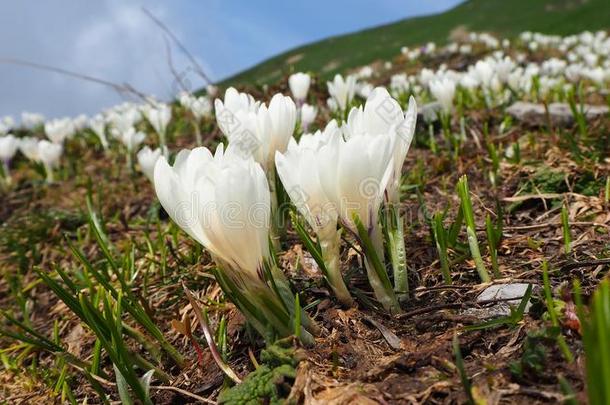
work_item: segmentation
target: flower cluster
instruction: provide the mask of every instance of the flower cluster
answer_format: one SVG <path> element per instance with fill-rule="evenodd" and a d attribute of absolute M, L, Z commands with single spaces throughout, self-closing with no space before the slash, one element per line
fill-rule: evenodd
<path fill-rule="evenodd" d="M 46 175 L 48 182 L 67 177 L 66 161 L 78 158 L 79 145 L 95 145 L 100 156 L 125 158 L 130 171 L 137 167 L 154 185 L 158 200 L 175 223 L 210 253 L 219 268 L 214 275 L 225 292 L 261 334 L 290 335 L 294 320 L 301 319 L 303 340 L 310 340 L 319 332 L 315 323 L 298 306 L 289 280 L 280 269 L 275 253 L 286 246 L 288 229 L 296 232 L 320 269 L 329 288 L 340 303 L 347 307 L 355 303 L 351 281 L 346 280 L 339 258 L 348 249 L 344 239 L 359 252 L 372 292 L 380 306 L 392 314 L 400 311 L 399 296 L 408 292 L 408 279 L 403 232 L 404 220 L 399 211 L 404 164 L 416 129 L 418 107 L 430 131 L 430 148 L 434 148 L 434 121 L 439 120 L 449 143 L 458 151 L 461 138 L 465 137 L 464 111 L 507 107 L 512 102 L 525 100 L 539 103 L 570 102 L 607 89 L 610 79 L 610 38 L 604 31 L 562 37 L 526 32 L 513 41 L 499 40 L 487 33 L 472 33 L 443 47 L 430 43 L 418 48 L 403 48 L 393 62 L 361 67 L 346 75 L 337 74 L 326 82 L 304 71 L 288 76 L 286 94 L 278 93 L 260 99 L 231 87 L 218 99 L 215 88 L 209 88 L 206 95 L 179 94 L 175 103 L 165 103 L 152 99 L 118 105 L 91 117 L 45 119 L 42 115 L 24 112 L 19 123 L 11 117 L 0 118 L 0 156 L 3 177 L 10 188 L 20 153 Z M 435 71 L 420 64 L 432 55 L 442 55 L 444 60 L 469 60 L 457 70 L 441 64 Z M 171 150 L 177 137 L 186 135 L 195 149 Z M 215 145 L 208 134 L 222 134 L 222 143 Z M 462 134 L 456 135 L 451 128 L 459 122 Z"/>

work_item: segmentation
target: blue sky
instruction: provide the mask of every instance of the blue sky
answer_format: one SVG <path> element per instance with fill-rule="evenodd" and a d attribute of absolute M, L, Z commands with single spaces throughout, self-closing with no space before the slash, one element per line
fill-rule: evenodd
<path fill-rule="evenodd" d="M 285 1 L 159 0 L 136 1 L 116 0 L 83 1 L 73 0 L 58 0 L 48 1 L 22 0 L 18 1 L 0 0 L 0 58 L 16 58 L 56 66 L 120 83 L 127 82 L 142 91 L 167 100 L 178 90 L 168 66 L 166 47 L 162 32 L 140 9 L 144 5 L 168 25 L 198 60 L 213 80 L 219 80 L 287 49 L 316 40 L 397 20 L 410 16 L 440 12 L 457 4 L 461 0 L 430 0 L 408 1 L 391 0 Z M 122 97 L 106 87 L 24 67 L 0 64 L 0 116 L 9 114 L 18 117 L 22 110 L 41 112 L 49 117 L 86 113 L 91 114 L 122 101 Z M 187 60 L 174 48 L 171 55 L 176 69 L 189 77 L 193 88 L 202 84 L 197 77 L 189 73 Z"/>

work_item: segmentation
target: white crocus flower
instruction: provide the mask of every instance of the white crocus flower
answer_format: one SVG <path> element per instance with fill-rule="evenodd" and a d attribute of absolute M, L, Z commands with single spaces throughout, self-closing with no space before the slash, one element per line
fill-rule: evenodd
<path fill-rule="evenodd" d="M 107 120 L 111 125 L 111 134 L 118 139 L 120 139 L 122 133 L 126 132 L 131 127 L 135 126 L 141 119 L 141 113 L 136 107 L 130 104 L 126 104 L 119 110 L 113 110 L 108 113 Z"/>
<path fill-rule="evenodd" d="M 364 134 L 344 140 L 337 136 L 319 149 L 318 154 L 321 165 L 321 184 L 328 197 L 338 209 L 339 217 L 344 225 L 356 234 L 357 229 L 353 219 L 354 214 L 358 215 L 366 229 L 372 229 L 377 226 L 378 211 L 383 199 L 384 191 L 392 173 L 394 141 L 390 134 L 371 135 Z"/>
<path fill-rule="evenodd" d="M 154 172 L 155 189 L 160 202 L 171 218 L 194 239 L 245 277 L 256 280 L 262 270 L 263 261 L 269 259 L 269 223 L 270 195 L 266 178 L 262 168 L 251 159 L 244 159 L 228 150 L 225 154 L 221 144 L 214 155 L 206 148 L 201 147 L 191 150 L 182 150 L 177 156 L 173 167 L 169 166 L 165 158 L 161 157 L 156 164 Z M 250 217 L 255 209 L 260 209 L 263 215 L 256 218 Z"/>
<path fill-rule="evenodd" d="M 268 154 L 272 160 L 276 151 L 284 152 L 294 132 L 296 124 L 296 108 L 295 104 L 291 98 L 280 94 L 275 94 L 271 100 L 269 105 L 268 112 L 271 125 L 271 145 Z"/>
<path fill-rule="evenodd" d="M 432 80 L 429 84 L 429 88 L 432 95 L 441 105 L 443 109 L 446 113 L 450 113 L 453 107 L 453 102 L 455 95 L 456 87 L 455 82 L 447 78 Z"/>
<path fill-rule="evenodd" d="M 332 82 L 327 82 L 328 91 L 331 96 L 335 101 L 337 105 L 340 110 L 345 111 L 348 105 L 352 100 L 354 96 L 356 89 L 356 79 L 354 75 L 349 75 L 344 79 L 340 74 L 336 74 Z"/>
<path fill-rule="evenodd" d="M 206 95 L 209 97 L 214 97 L 217 95 L 218 91 L 218 87 L 214 85 L 210 84 L 206 86 Z"/>
<path fill-rule="evenodd" d="M 225 154 L 221 143 L 214 154 L 204 147 L 181 151 L 177 156 L 173 167 L 169 166 L 164 157 L 159 158 L 155 166 L 154 177 L 155 190 L 161 204 L 175 223 L 210 252 L 221 268 L 217 276 L 224 280 L 231 279 L 231 286 L 225 282 L 221 283 L 230 297 L 240 297 L 235 303 L 263 335 L 269 326 L 282 336 L 290 335 L 293 331 L 291 326 L 290 303 L 287 296 L 281 296 L 268 284 L 269 276 L 274 279 L 270 282 L 292 295 L 287 281 L 281 272 L 270 264 L 271 254 L 269 246 L 271 205 L 269 187 L 265 174 L 260 165 L 251 158 L 245 159 L 234 152 L 230 145 Z M 303 326 L 315 334 L 317 329 L 311 320 L 304 313 Z M 303 328 L 303 333 L 311 339 L 311 335 Z"/>
<path fill-rule="evenodd" d="M 389 135 L 394 138 L 393 163 L 392 174 L 387 186 L 387 195 L 389 202 L 398 203 L 399 197 L 399 189 L 403 165 L 414 135 L 417 116 L 417 105 L 414 98 L 410 96 L 408 109 L 404 114 L 397 100 L 392 98 L 386 89 L 382 87 L 377 87 L 371 93 L 363 107 L 353 108 L 350 112 L 346 123 L 343 128 L 346 137 L 365 135 Z"/>
<path fill-rule="evenodd" d="M 27 158 L 32 161 L 39 161 L 38 146 L 38 139 L 31 137 L 24 137 L 19 140 L 19 146 L 18 144 L 19 149 L 23 155 Z"/>
<path fill-rule="evenodd" d="M 197 120 L 201 120 L 205 117 L 210 117 L 212 113 L 212 105 L 209 99 L 205 97 L 199 97 L 194 99 L 190 105 L 190 109 L 193 114 Z"/>
<path fill-rule="evenodd" d="M 510 73 L 515 69 L 516 65 L 514 61 L 509 57 L 507 56 L 497 61 L 495 67 L 496 74 L 501 83 L 507 83 Z"/>
<path fill-rule="evenodd" d="M 128 153 L 130 154 L 139 147 L 139 146 L 144 140 L 146 136 L 143 132 L 137 131 L 134 127 L 130 127 L 124 132 L 120 135 L 120 139 L 123 144 L 127 149 Z"/>
<path fill-rule="evenodd" d="M 11 129 L 15 128 L 15 122 L 12 116 L 6 116 L 1 119 L 0 120 L 0 135 L 4 135 L 8 133 Z"/>
<path fill-rule="evenodd" d="M 267 173 L 273 169 L 273 160 L 276 151 L 284 152 L 294 132 L 296 124 L 296 107 L 291 98 L 277 93 L 272 99 L 268 107 L 264 104 L 257 107 L 256 111 L 244 108 L 236 110 L 231 115 L 237 124 L 229 128 L 225 126 L 226 134 L 230 144 L 245 157 L 254 156 L 255 160 L 261 164 Z"/>
<path fill-rule="evenodd" d="M 188 92 L 187 91 L 183 91 L 179 93 L 178 97 L 178 101 L 179 101 L 181 106 L 185 108 L 190 109 L 190 105 L 192 104 L 195 99 L 195 97 Z"/>
<path fill-rule="evenodd" d="M 325 145 L 336 140 L 341 134 L 336 121 L 332 120 L 323 131 L 318 130 L 313 134 L 303 134 L 298 143 L 292 139 L 287 150 L 282 153 L 278 151 L 275 155 L 278 174 L 285 188 L 296 207 L 316 233 L 328 227 L 336 229 L 337 221 L 337 213 L 332 203 L 326 195 L 321 185 L 319 162 L 316 157 L 320 149 Z"/>
<path fill-rule="evenodd" d="M 106 135 L 106 126 L 104 118 L 100 114 L 89 120 L 89 126 L 90 128 L 98 138 L 104 150 L 107 150 L 109 145 Z"/>
<path fill-rule="evenodd" d="M 24 111 L 21 114 L 21 124 L 24 128 L 31 129 L 39 126 L 44 124 L 45 117 L 41 114 Z"/>
<path fill-rule="evenodd" d="M 310 86 L 311 78 L 307 73 L 298 72 L 291 75 L 288 80 L 289 87 L 292 94 L 294 98 L 298 103 L 302 103 L 306 100 L 308 91 Z"/>
<path fill-rule="evenodd" d="M 160 148 L 153 150 L 150 147 L 146 146 L 137 153 L 137 160 L 141 170 L 150 181 L 154 183 L 154 173 L 155 165 L 157 161 L 161 156 L 162 152 Z"/>
<path fill-rule="evenodd" d="M 53 182 L 53 169 L 58 166 L 61 155 L 62 155 L 63 149 L 62 145 L 58 143 L 53 143 L 46 140 L 42 140 L 38 142 L 38 158 L 42 163 L 44 165 L 47 176 L 47 180 L 49 183 Z"/>
<path fill-rule="evenodd" d="M 403 227 L 404 221 L 399 212 L 398 207 L 400 200 L 400 186 L 404 162 L 414 135 L 417 116 L 417 106 L 414 98 L 410 97 L 408 109 L 404 114 L 398 102 L 392 98 L 385 88 L 379 87 L 374 89 L 363 107 L 355 108 L 351 110 L 346 123 L 343 128 L 346 137 L 372 136 L 377 137 L 389 136 L 393 139 L 392 164 L 391 174 L 385 189 L 385 195 L 387 202 L 386 216 L 391 217 L 386 223 L 391 242 L 388 247 L 394 270 L 395 290 L 400 291 L 407 291 L 406 261 L 399 259 L 406 256 L 404 244 Z M 386 305 L 395 305 L 390 297 Z M 383 249 L 378 249 L 379 256 L 383 258 Z"/>
<path fill-rule="evenodd" d="M 172 111 L 171 106 L 161 103 L 157 103 L 154 105 L 146 105 L 142 110 L 144 115 L 151 125 L 159 137 L 159 143 L 165 157 L 167 157 L 168 153 L 166 138 L 167 136 L 167 129 L 172 117 Z"/>
<path fill-rule="evenodd" d="M 5 136 L 0 137 L 0 160 L 3 164 L 4 174 L 7 181 L 10 182 L 9 163 L 16 153 L 18 148 L 19 142 L 17 138 L 10 134 Z"/>
<path fill-rule="evenodd" d="M 171 106 L 164 104 L 158 104 L 160 105 L 143 110 L 146 117 L 157 134 L 162 137 L 165 138 L 167 127 L 172 117 L 172 113 Z"/>
<path fill-rule="evenodd" d="M 320 148 L 335 138 L 340 138 L 341 134 L 335 121 L 333 119 L 324 131 L 318 131 L 314 134 L 306 134 L 302 136 L 298 144 L 293 140 L 285 153 L 276 152 L 275 158 L 277 171 L 282 183 L 293 203 L 309 224 L 317 236 L 324 262 L 323 268 L 325 277 L 336 296 L 345 306 L 351 306 L 353 301 L 341 275 L 339 255 L 340 241 L 340 234 L 337 230 L 337 212 L 334 204 L 330 201 L 322 187 L 320 179 L 320 162 L 317 157 Z"/>
<path fill-rule="evenodd" d="M 479 83 L 481 83 L 482 88 L 487 89 L 490 87 L 492 79 L 494 75 L 494 70 L 492 66 L 488 61 L 484 60 L 480 60 L 474 65 L 473 72 Z"/>
<path fill-rule="evenodd" d="M 46 122 L 44 126 L 45 132 L 47 136 L 52 142 L 57 144 L 61 144 L 67 139 L 73 136 L 75 128 L 70 118 L 63 118 L 61 119 L 57 119 Z"/>
<path fill-rule="evenodd" d="M 11 160 L 14 156 L 17 151 L 19 143 L 18 139 L 10 134 L 5 136 L 0 137 L 0 160 L 7 162 Z"/>
<path fill-rule="evenodd" d="M 320 147 L 325 144 L 332 140 L 335 133 L 339 128 L 337 121 L 334 119 L 327 123 L 326 127 L 322 130 L 318 130 L 314 133 L 305 133 L 300 136 L 298 143 L 293 137 L 290 141 L 287 150 L 290 150 L 296 148 L 306 148 L 315 150 L 319 150 Z"/>
<path fill-rule="evenodd" d="M 217 123 L 223 134 L 229 138 L 231 134 L 233 134 L 244 129 L 244 124 L 235 116 L 240 112 L 256 112 L 259 107 L 259 102 L 255 101 L 251 95 L 244 93 L 239 93 L 235 88 L 231 87 L 226 90 L 224 100 L 216 99 L 214 104 Z"/>
<path fill-rule="evenodd" d="M 202 143 L 200 124 L 204 117 L 210 117 L 212 113 L 212 105 L 208 97 L 193 97 L 190 93 L 184 92 L 180 95 L 179 99 L 182 106 L 190 111 L 194 120 L 193 124 L 197 145 L 201 145 Z"/>
<path fill-rule="evenodd" d="M 71 120 L 72 125 L 76 133 L 76 131 L 80 131 L 86 128 L 88 123 L 89 119 L 86 114 L 81 114 Z"/>
<path fill-rule="evenodd" d="M 372 258 L 375 254 L 380 259 L 382 267 L 384 254 L 383 237 L 379 222 L 378 215 L 386 187 L 392 173 L 394 140 L 390 134 L 371 135 L 365 134 L 344 139 L 336 136 L 318 150 L 320 182 L 327 197 L 336 208 L 341 223 L 348 229 L 360 237 L 365 237 L 359 232 L 354 216 L 359 218 L 372 244 L 372 250 L 366 249 L 366 266 L 368 278 L 378 300 L 389 312 L 399 312 L 399 306 L 390 284 L 385 268 L 379 268 L 376 262 Z"/>
<path fill-rule="evenodd" d="M 277 93 L 272 99 L 268 107 L 264 104 L 259 107 L 257 111 L 238 110 L 234 116 L 239 124 L 234 131 L 228 134 L 229 144 L 237 153 L 246 158 L 252 156 L 257 162 L 261 164 L 267 176 L 271 192 L 272 212 L 274 216 L 272 231 L 272 241 L 275 248 L 279 248 L 279 230 L 277 226 L 280 220 L 279 215 L 278 195 L 276 188 L 276 177 L 274 161 L 276 151 L 285 152 L 296 125 L 296 107 L 292 99 Z"/>
<path fill-rule="evenodd" d="M 318 112 L 317 108 L 308 104 L 302 104 L 300 112 L 300 122 L 303 132 L 306 132 L 310 124 L 314 122 Z"/>
<path fill-rule="evenodd" d="M 368 98 L 374 89 L 373 85 L 369 83 L 360 83 L 357 87 L 356 93 L 362 98 Z"/>

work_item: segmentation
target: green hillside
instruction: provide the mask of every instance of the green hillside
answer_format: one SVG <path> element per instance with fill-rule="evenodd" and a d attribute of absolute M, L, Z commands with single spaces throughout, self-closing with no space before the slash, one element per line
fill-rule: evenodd
<path fill-rule="evenodd" d="M 363 65 L 378 59 L 388 60 L 397 55 L 401 47 L 421 44 L 431 41 L 441 43 L 446 41 L 450 33 L 458 27 L 462 27 L 470 31 L 488 31 L 504 37 L 510 37 L 526 30 L 538 31 L 550 34 L 567 34 L 580 32 L 584 30 L 610 29 L 610 0 L 469 0 L 448 11 L 436 15 L 407 19 L 386 25 L 349 34 L 333 37 L 287 51 L 223 81 L 222 84 L 260 84 L 273 82 L 289 71 L 313 71 L 326 78 L 350 68 Z"/>

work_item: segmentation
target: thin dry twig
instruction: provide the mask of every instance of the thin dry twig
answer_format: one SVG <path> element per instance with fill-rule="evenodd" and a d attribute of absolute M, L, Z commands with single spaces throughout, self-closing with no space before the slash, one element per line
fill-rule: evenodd
<path fill-rule="evenodd" d="M 127 83 L 119 84 L 103 79 L 57 67 L 19 59 L 11 58 L 0 58 L 0 63 L 28 67 L 40 70 L 52 72 L 67 76 L 99 84 L 110 87 L 116 91 L 121 95 L 128 94 L 132 94 L 145 101 L 148 99 L 147 95 L 137 90 L 131 85 Z"/>
<path fill-rule="evenodd" d="M 561 272 L 566 272 L 577 268 L 598 266 L 599 265 L 610 264 L 610 258 L 606 258 L 604 259 L 590 260 L 578 262 L 575 262 L 569 263 L 561 267 Z"/>
<path fill-rule="evenodd" d="M 142 11 L 157 25 L 172 39 L 189 60 L 198 75 L 202 77 L 207 84 L 212 84 L 212 82 L 204 71 L 200 64 L 196 60 L 194 57 L 188 50 L 179 40 L 173 32 L 160 20 L 149 11 L 146 7 L 142 7 Z"/>
<path fill-rule="evenodd" d="M 181 389 L 177 387 L 169 386 L 152 386 L 149 388 L 159 390 L 168 390 L 173 391 L 205 403 L 212 404 L 216 404 L 218 403 L 214 401 L 207 398 L 202 397 L 185 390 Z"/>
<path fill-rule="evenodd" d="M 163 36 L 164 41 L 166 50 L 167 62 L 171 73 L 174 78 L 176 83 L 180 86 L 181 90 L 190 93 L 182 78 L 177 71 L 173 62 L 172 52 L 171 47 L 167 38 L 167 36 Z"/>
<path fill-rule="evenodd" d="M 242 381 L 237 375 L 223 359 L 218 350 L 205 315 L 202 312 L 193 295 L 189 289 L 188 289 L 183 280 L 183 288 L 186 297 L 191 305 L 200 324 L 214 360 L 222 371 L 238 385 Z"/>

